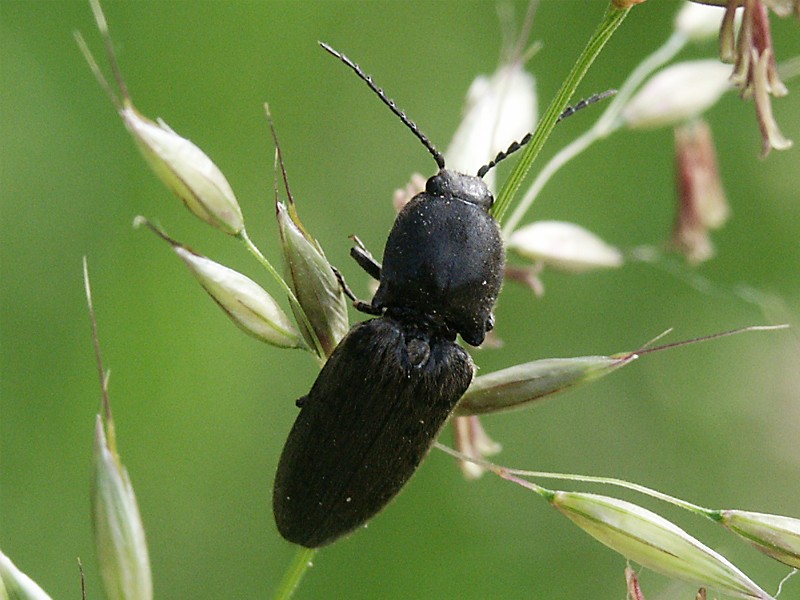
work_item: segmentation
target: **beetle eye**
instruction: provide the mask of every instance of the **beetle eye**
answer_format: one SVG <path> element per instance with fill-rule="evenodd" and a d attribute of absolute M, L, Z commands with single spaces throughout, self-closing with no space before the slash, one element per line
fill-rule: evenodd
<path fill-rule="evenodd" d="M 444 196 L 448 187 L 446 178 L 443 177 L 441 172 L 429 178 L 426 183 L 426 193 L 436 196 Z"/>

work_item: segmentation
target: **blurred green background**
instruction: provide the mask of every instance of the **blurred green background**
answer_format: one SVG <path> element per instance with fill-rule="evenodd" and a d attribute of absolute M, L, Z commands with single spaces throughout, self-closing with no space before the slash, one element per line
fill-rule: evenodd
<path fill-rule="evenodd" d="M 91 536 L 89 493 L 93 424 L 100 398 L 81 277 L 81 256 L 87 255 L 122 457 L 132 477 L 147 531 L 157 598 L 261 598 L 270 595 L 295 551 L 275 531 L 270 505 L 272 479 L 283 442 L 297 412 L 293 400 L 307 391 L 318 369 L 308 354 L 268 348 L 240 333 L 204 294 L 163 242 L 130 226 L 137 213 L 158 220 L 172 235 L 207 255 L 256 278 L 277 295 L 277 287 L 237 243 L 193 218 L 150 173 L 77 49 L 72 30 L 80 30 L 104 67 L 101 43 L 87 2 L 0 2 L 1 61 L 0 148 L 2 211 L 0 470 L 0 548 L 56 598 L 79 597 L 78 556 L 84 563 L 89 598 L 102 598 Z M 302 219 L 358 291 L 366 296 L 366 282 L 347 256 L 351 232 L 379 252 L 393 219 L 390 195 L 416 170 L 430 175 L 434 164 L 419 144 L 347 69 L 317 48 L 317 40 L 327 41 L 360 62 L 442 149 L 457 126 L 465 92 L 475 75 L 494 71 L 502 44 L 495 3 L 489 2 L 104 2 L 120 62 L 137 107 L 198 143 L 225 172 L 241 201 L 250 234 L 272 260 L 279 261 L 272 202 L 272 152 L 261 103 L 271 104 Z M 483 423 L 505 449 L 497 459 L 508 466 L 622 477 L 713 507 L 735 507 L 800 516 L 800 355 L 796 332 L 757 333 L 647 357 L 604 380 L 553 399 L 525 412 L 486 418 Z M 530 493 L 490 476 L 466 483 L 450 458 L 435 450 L 402 495 L 364 529 L 318 554 L 297 598 L 622 598 L 624 560 L 595 542 Z M 472 352 L 483 373 L 535 358 L 607 353 L 633 349 L 669 326 L 674 340 L 769 321 L 755 306 L 731 294 L 707 294 L 656 268 L 635 263 L 617 271 L 582 276 L 544 275 L 548 293 L 540 300 L 521 287 L 507 284 L 496 313 L 503 349 Z M 800 148 L 759 160 L 760 141 L 753 108 L 730 94 L 709 114 L 734 218 L 715 238 L 719 255 L 697 271 L 726 290 L 743 283 L 778 299 L 771 322 L 798 321 L 800 308 Z M 624 249 L 665 240 L 673 222 L 672 131 L 620 134 L 593 148 L 552 180 L 529 218 L 574 220 Z M 545 106 L 603 13 L 605 2 L 542 0 L 531 36 L 545 45 L 529 64 Z M 618 86 L 634 66 L 668 36 L 677 2 L 649 2 L 634 10 L 581 86 L 579 96 Z M 770 591 L 787 571 L 699 519 L 641 500 L 679 522 L 733 560 Z M 788 98 L 773 102 L 785 135 L 800 142 L 800 81 Z M 772 19 L 779 58 L 800 54 L 799 24 Z M 549 155 L 588 126 L 599 112 L 591 108 L 558 128 L 544 154 Z M 691 598 L 693 593 L 650 572 L 641 577 L 649 598 Z M 800 581 L 791 581 L 782 597 L 800 598 Z M 681 57 L 713 56 L 714 42 Z"/>

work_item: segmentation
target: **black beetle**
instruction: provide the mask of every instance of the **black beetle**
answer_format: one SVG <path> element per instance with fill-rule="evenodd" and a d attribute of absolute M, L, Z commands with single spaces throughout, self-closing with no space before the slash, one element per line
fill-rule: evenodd
<path fill-rule="evenodd" d="M 493 308 L 502 284 L 505 256 L 499 225 L 489 213 L 495 199 L 481 178 L 491 167 L 529 141 L 530 134 L 480 169 L 476 177 L 446 170 L 444 158 L 414 124 L 354 62 L 322 42 L 322 47 L 348 65 L 419 138 L 436 160 L 440 172 L 427 180 L 426 189 L 411 200 L 398 214 L 385 247 L 381 266 L 359 242 L 350 253 L 363 269 L 381 283 L 371 303 L 358 301 L 340 277 L 340 284 L 359 310 L 378 317 L 355 325 L 334 349 L 308 394 L 297 401 L 300 411 L 284 447 L 275 478 L 273 508 L 278 530 L 285 539 L 309 548 L 325 546 L 368 521 L 396 495 L 414 473 L 474 376 L 472 358 L 455 341 L 457 335 L 473 347 L 481 344 L 494 323 Z"/>

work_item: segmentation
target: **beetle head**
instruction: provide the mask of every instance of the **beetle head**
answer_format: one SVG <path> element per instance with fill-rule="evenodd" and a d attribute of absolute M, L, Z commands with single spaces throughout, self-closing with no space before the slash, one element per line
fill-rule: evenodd
<path fill-rule="evenodd" d="M 426 191 L 430 195 L 438 197 L 454 197 L 474 205 L 487 212 L 491 209 L 494 202 L 494 197 L 483 180 L 479 177 L 463 174 L 445 169 L 441 169 L 438 173 L 427 180 Z"/>

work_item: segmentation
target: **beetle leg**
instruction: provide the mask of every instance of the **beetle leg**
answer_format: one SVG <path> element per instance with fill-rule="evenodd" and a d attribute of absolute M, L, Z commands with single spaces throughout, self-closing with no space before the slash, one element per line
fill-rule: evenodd
<path fill-rule="evenodd" d="M 335 267 L 331 266 L 334 274 L 343 292 L 352 302 L 354 307 L 358 310 L 367 314 L 378 316 L 382 315 L 382 310 L 372 306 L 372 304 L 358 299 L 349 287 L 340 271 Z"/>
<path fill-rule="evenodd" d="M 364 271 L 374 279 L 380 281 L 381 273 L 381 265 L 373 256 L 357 236 L 353 235 L 349 238 L 354 242 L 355 246 L 351 248 L 350 255 Z"/>

